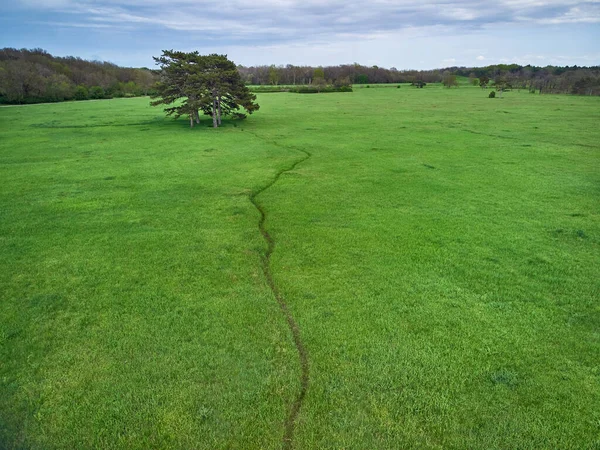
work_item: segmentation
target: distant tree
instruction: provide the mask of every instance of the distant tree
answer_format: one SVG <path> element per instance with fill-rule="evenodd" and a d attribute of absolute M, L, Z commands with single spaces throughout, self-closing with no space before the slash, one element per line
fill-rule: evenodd
<path fill-rule="evenodd" d="M 502 98 L 502 95 L 504 91 L 511 88 L 511 84 L 505 76 L 498 75 L 495 80 L 494 82 L 494 86 L 497 90 L 499 93 L 499 97 Z"/>
<path fill-rule="evenodd" d="M 356 83 L 359 84 L 367 84 L 369 81 L 369 79 L 367 75 L 365 74 L 359 74 L 356 79 Z"/>
<path fill-rule="evenodd" d="M 270 84 L 275 85 L 279 84 L 279 81 L 280 77 L 279 72 L 276 66 L 272 64 L 269 68 L 269 80 Z"/>
<path fill-rule="evenodd" d="M 600 78 L 594 78 L 590 76 L 586 76 L 573 83 L 572 94 L 587 95 L 596 95 L 600 94 Z"/>
<path fill-rule="evenodd" d="M 480 77 L 479 78 L 479 85 L 483 90 L 483 88 L 487 88 L 489 82 L 489 78 L 486 76 L 482 76 Z"/>
<path fill-rule="evenodd" d="M 288 84 L 290 80 L 292 85 L 296 85 L 296 77 L 298 73 L 298 68 L 293 65 L 289 64 L 285 66 L 285 71 L 289 74 L 288 77 Z"/>
<path fill-rule="evenodd" d="M 448 71 L 445 71 L 442 78 L 442 83 L 445 87 L 449 88 L 454 87 L 458 87 L 458 84 L 456 75 Z"/>
<path fill-rule="evenodd" d="M 149 95 L 149 94 L 156 82 L 156 77 L 149 69 L 143 68 L 135 72 L 135 83 L 139 86 L 140 90 L 143 95 Z"/>
<path fill-rule="evenodd" d="M 336 88 L 343 88 L 350 87 L 351 89 L 352 84 L 349 77 L 342 77 L 344 78 L 339 78 L 334 81 L 333 84 Z"/>
<path fill-rule="evenodd" d="M 7 103 L 23 103 L 27 93 L 27 87 L 26 87 L 29 69 L 28 65 L 23 61 L 6 61 L 0 67 L 0 94 Z"/>
<path fill-rule="evenodd" d="M 314 78 L 312 81 L 313 86 L 315 86 L 317 90 L 318 93 L 320 93 L 322 89 L 326 87 L 327 85 L 325 78 L 321 77 L 317 77 L 319 78 Z"/>
<path fill-rule="evenodd" d="M 317 92 L 320 93 L 320 92 L 323 88 L 327 86 L 327 83 L 324 76 L 324 72 L 322 68 L 317 68 L 314 70 L 312 84 L 317 88 Z"/>
<path fill-rule="evenodd" d="M 75 88 L 70 81 L 65 75 L 54 73 L 46 78 L 46 83 L 44 96 L 47 101 L 53 101 L 51 102 L 70 100 L 74 98 Z"/>
<path fill-rule="evenodd" d="M 473 86 L 477 85 L 476 81 L 477 77 L 474 72 L 470 72 L 469 75 L 469 84 L 473 85 Z"/>

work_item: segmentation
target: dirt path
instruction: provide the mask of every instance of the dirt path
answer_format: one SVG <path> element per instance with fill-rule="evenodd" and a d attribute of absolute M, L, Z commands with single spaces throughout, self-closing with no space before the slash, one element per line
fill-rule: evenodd
<path fill-rule="evenodd" d="M 282 445 L 283 449 L 292 449 L 293 443 L 295 425 L 307 391 L 309 383 L 309 368 L 308 355 L 302 340 L 299 327 L 274 281 L 271 268 L 271 256 L 275 248 L 275 241 L 265 227 L 265 223 L 267 215 L 265 208 L 257 199 L 259 195 L 274 185 L 284 173 L 294 170 L 296 166 L 310 158 L 311 154 L 304 150 L 293 147 L 289 147 L 304 154 L 304 156 L 296 161 L 290 166 L 279 171 L 270 182 L 250 195 L 250 200 L 259 212 L 260 216 L 258 227 L 268 245 L 268 247 L 262 258 L 262 266 L 265 277 L 270 288 L 280 308 L 284 315 L 292 335 L 293 340 L 298 353 L 301 368 L 300 385 L 300 389 L 294 401 L 291 406 L 289 414 L 285 422 L 285 427 Z"/>

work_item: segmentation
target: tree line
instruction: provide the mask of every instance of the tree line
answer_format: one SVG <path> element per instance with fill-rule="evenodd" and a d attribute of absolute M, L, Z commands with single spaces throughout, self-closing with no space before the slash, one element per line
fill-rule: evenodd
<path fill-rule="evenodd" d="M 600 67 L 556 66 L 541 67 L 528 65 L 506 64 L 491 65 L 483 67 L 452 67 L 430 70 L 403 70 L 356 64 L 350 64 L 324 67 L 288 65 L 282 66 L 237 66 L 242 84 L 268 86 L 310 86 L 309 91 L 345 90 L 352 84 L 409 83 L 420 86 L 430 83 L 443 83 L 447 86 L 457 85 L 455 76 L 468 77 L 472 80 L 499 80 L 506 88 L 521 89 L 542 93 L 565 93 L 581 95 L 600 95 Z M 156 93 L 155 86 L 160 77 L 160 71 L 143 68 L 124 68 L 108 62 L 89 61 L 74 57 L 56 57 L 41 49 L 23 49 L 5 48 L 0 50 L 0 103 L 16 104 L 150 95 Z"/>
<path fill-rule="evenodd" d="M 158 76 L 154 71 L 144 68 L 124 68 L 107 62 L 89 61 L 74 57 L 56 57 L 41 49 L 26 49 L 2 48 L 0 52 L 0 103 L 16 104 L 123 97 L 146 95 L 151 93 Z"/>
<path fill-rule="evenodd" d="M 491 65 L 484 67 L 452 67 L 430 70 L 399 70 L 394 67 L 388 69 L 376 66 L 369 67 L 355 63 L 344 65 L 320 67 L 287 65 L 283 66 L 238 66 L 238 70 L 246 83 L 253 85 L 301 85 L 312 84 L 317 74 L 322 73 L 329 84 L 333 85 L 340 80 L 348 80 L 353 84 L 402 83 L 410 83 L 416 86 L 422 86 L 427 83 L 443 83 L 447 85 L 457 85 L 455 76 L 467 77 L 474 79 L 502 80 L 502 82 L 515 88 L 527 89 L 544 93 L 566 93 L 584 95 L 600 95 L 600 66 L 589 67 L 569 66 L 564 67 L 552 66 L 541 67 L 528 65 L 506 64 Z"/>

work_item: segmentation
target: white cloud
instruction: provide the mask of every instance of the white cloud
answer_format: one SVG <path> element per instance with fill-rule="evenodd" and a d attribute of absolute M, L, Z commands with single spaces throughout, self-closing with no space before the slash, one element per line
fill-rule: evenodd
<path fill-rule="evenodd" d="M 600 23 L 600 5 L 583 5 L 581 6 L 573 7 L 562 14 L 555 17 L 543 18 L 539 19 L 538 22 L 544 24 L 553 24 L 576 23 Z"/>

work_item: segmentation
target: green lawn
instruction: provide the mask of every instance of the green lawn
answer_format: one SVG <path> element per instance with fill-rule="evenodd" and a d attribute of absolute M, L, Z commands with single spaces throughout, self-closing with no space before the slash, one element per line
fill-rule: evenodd
<path fill-rule="evenodd" d="M 479 88 L 444 89 L 431 84 L 419 90 L 402 84 L 401 89 L 357 89 L 352 93 L 259 95 L 260 112 L 215 131 L 207 125 L 190 129 L 186 120 L 172 121 L 142 98 L 0 108 L 0 448 L 56 449 L 89 448 L 143 449 L 154 448 L 280 448 L 289 411 L 300 390 L 300 362 L 290 329 L 262 271 L 267 244 L 258 227 L 260 214 L 249 198 L 281 174 L 274 184 L 255 198 L 266 213 L 265 227 L 276 243 L 270 262 L 274 282 L 298 326 L 310 367 L 309 387 L 298 417 L 294 437 L 295 448 L 463 448 L 467 449 L 600 448 L 600 98 L 535 95 L 514 91 L 492 100 Z"/>

